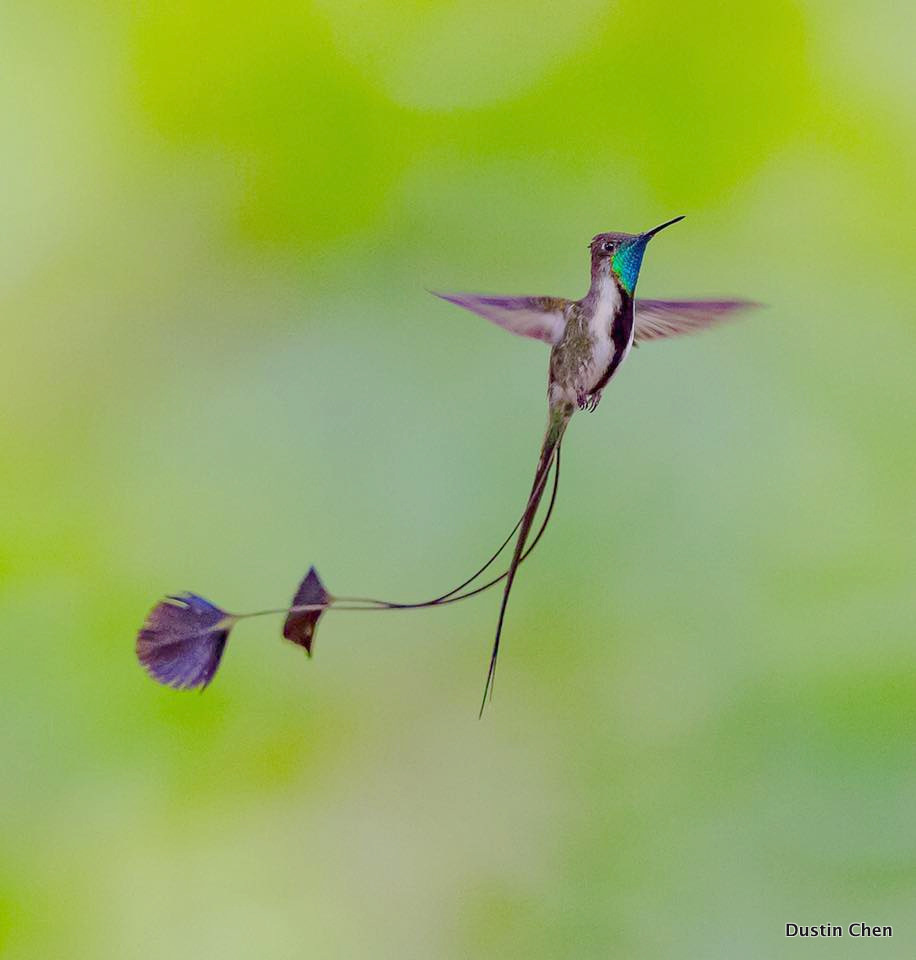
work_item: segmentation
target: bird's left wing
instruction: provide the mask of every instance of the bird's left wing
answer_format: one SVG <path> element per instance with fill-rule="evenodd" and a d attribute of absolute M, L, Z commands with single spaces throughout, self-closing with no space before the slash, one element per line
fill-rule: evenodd
<path fill-rule="evenodd" d="M 562 298 L 548 297 L 502 297 L 460 293 L 442 293 L 430 290 L 436 296 L 473 312 L 516 334 L 554 344 L 561 341 L 565 325 L 565 311 L 568 301 Z"/>
<path fill-rule="evenodd" d="M 731 319 L 733 314 L 740 310 L 760 306 L 752 301 L 734 300 L 710 301 L 666 301 L 637 299 L 635 305 L 635 325 L 634 340 L 638 342 L 693 333 L 715 324 Z"/>

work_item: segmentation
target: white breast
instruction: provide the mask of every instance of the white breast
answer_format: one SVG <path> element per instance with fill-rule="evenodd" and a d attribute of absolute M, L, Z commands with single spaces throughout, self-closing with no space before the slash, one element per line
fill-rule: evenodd
<path fill-rule="evenodd" d="M 606 277 L 600 286 L 596 306 L 590 322 L 590 333 L 594 343 L 592 361 L 588 368 L 586 389 L 591 389 L 599 382 L 609 366 L 614 353 L 614 346 L 611 336 L 612 321 L 620 305 L 620 293 L 616 285 L 610 277 Z"/>

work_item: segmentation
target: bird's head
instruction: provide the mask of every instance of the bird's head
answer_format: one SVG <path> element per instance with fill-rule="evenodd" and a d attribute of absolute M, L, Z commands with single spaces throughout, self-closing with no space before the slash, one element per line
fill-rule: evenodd
<path fill-rule="evenodd" d="M 684 216 L 678 216 L 646 232 L 634 235 L 622 233 L 603 233 L 596 236 L 590 243 L 593 279 L 603 276 L 612 275 L 623 290 L 631 297 L 634 293 L 644 253 L 649 240 L 663 229 L 682 220 Z"/>

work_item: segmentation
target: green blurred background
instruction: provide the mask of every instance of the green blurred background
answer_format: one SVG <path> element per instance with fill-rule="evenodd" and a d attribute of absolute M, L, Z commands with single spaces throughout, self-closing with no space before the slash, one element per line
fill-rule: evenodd
<path fill-rule="evenodd" d="M 562 5 L 474 0 L 324 0 L 251 5 L 208 1 L 71 4 L 9 0 L 0 7 L 2 166 L 0 417 L 0 797 L 0 951 L 4 958 L 777 957 L 797 955 L 911 957 L 916 949 L 916 395 L 913 281 L 916 145 L 912 4 L 567 0 Z M 415 599 L 450 587 L 490 552 L 516 519 L 529 486 L 545 416 L 546 350 L 428 296 L 424 287 L 581 296 L 587 281 L 587 242 L 598 230 L 641 230 L 682 212 L 689 218 L 651 246 L 639 284 L 642 296 L 741 295 L 771 305 L 728 329 L 635 351 L 594 416 L 576 418 L 567 438 L 560 500 L 550 532 L 522 573 L 510 609 L 496 697 L 483 723 L 475 719 L 499 600 L 496 592 L 444 611 L 325 619 L 313 662 L 278 639 L 279 622 L 241 624 L 206 695 L 157 688 L 134 662 L 134 631 L 161 593 L 190 588 L 234 610 L 284 604 L 312 561 L 333 590 Z M 785 922 L 893 924 L 893 941 L 786 941 Z"/>

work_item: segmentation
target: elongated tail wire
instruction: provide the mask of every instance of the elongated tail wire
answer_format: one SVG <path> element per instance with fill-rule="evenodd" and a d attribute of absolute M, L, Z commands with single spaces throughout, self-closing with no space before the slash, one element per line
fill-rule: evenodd
<path fill-rule="evenodd" d="M 203 654 L 212 662 L 212 672 L 217 668 L 227 636 L 236 622 L 275 614 L 321 614 L 333 609 L 344 611 L 412 610 L 440 606 L 469 599 L 513 576 L 519 564 L 534 550 L 550 522 L 560 484 L 560 450 L 558 437 L 546 469 L 538 471 L 537 482 L 524 513 L 512 532 L 522 529 L 509 570 L 472 590 L 464 590 L 495 562 L 511 538 L 511 534 L 496 553 L 471 577 L 449 592 L 421 603 L 406 604 L 358 597 L 332 597 L 325 591 L 319 601 L 245 613 L 229 613 L 192 594 L 170 596 L 155 607 L 138 635 L 138 655 L 145 668 L 155 679 L 173 686 L 201 686 L 195 673 L 192 683 L 183 674 L 179 677 L 174 671 L 182 659 L 196 669 Z M 554 469 L 553 488 L 547 510 L 536 535 L 528 548 L 524 550 L 524 543 L 535 516 L 552 465 Z M 176 623 L 174 610 L 181 611 L 191 617 L 191 623 Z M 177 652 L 178 647 L 198 641 L 207 646 Z M 223 638 L 218 651 L 211 649 L 213 639 Z M 207 616 L 202 624 L 199 606 Z M 492 661 L 487 683 L 492 683 Z M 505 595 L 499 621 L 504 614 Z M 179 625 L 193 628 L 178 630 Z"/>
<path fill-rule="evenodd" d="M 376 605 L 380 609 L 417 609 L 449 604 L 475 596 L 491 588 L 505 579 L 508 575 L 508 571 L 482 585 L 464 593 L 459 592 L 476 580 L 496 561 L 525 519 L 524 513 L 502 545 L 482 567 L 462 584 L 445 594 L 427 601 L 408 603 L 402 603 L 363 597 L 338 597 L 334 601 L 344 604 Z M 560 474 L 560 450 L 558 442 L 554 460 L 551 465 L 554 469 L 554 482 L 548 507 L 540 527 L 531 543 L 521 556 L 519 563 L 523 562 L 533 551 L 542 537 L 550 521 L 557 497 Z M 370 609 L 367 607 L 356 607 L 344 606 L 339 609 Z M 542 479 L 546 483 L 547 473 Z"/>
<path fill-rule="evenodd" d="M 505 577 L 505 583 L 490 662 L 479 714 L 481 718 L 487 702 L 492 695 L 501 636 L 509 598 L 518 568 L 522 560 L 528 535 L 542 497 L 548 473 L 572 413 L 572 407 L 564 405 L 551 411 L 551 416 L 531 491 L 522 520 L 512 559 Z"/>
<path fill-rule="evenodd" d="M 236 614 L 223 610 L 198 595 L 185 593 L 167 596 L 151 610 L 137 636 L 136 647 L 138 659 L 150 675 L 160 683 L 179 688 L 206 687 L 219 665 L 230 631 L 239 620 L 284 613 L 288 616 L 283 631 L 284 636 L 310 653 L 316 625 L 322 614 L 333 608 L 346 611 L 366 611 L 429 608 L 459 601 L 479 594 L 512 575 L 520 562 L 534 549 L 549 523 L 558 491 L 560 466 L 558 445 L 551 501 L 537 534 L 527 551 L 522 549 L 539 505 L 530 498 L 526 511 L 513 533 L 522 527 L 512 565 L 507 572 L 472 590 L 466 590 L 498 557 L 511 538 L 470 578 L 454 589 L 431 600 L 412 604 L 401 604 L 358 597 L 334 597 L 328 593 L 313 567 L 298 588 L 293 605 L 287 607 Z M 546 469 L 538 474 L 537 501 L 549 477 L 549 461 Z"/>
<path fill-rule="evenodd" d="M 463 584 L 449 592 L 431 600 L 413 603 L 402 603 L 373 598 L 348 596 L 334 597 L 329 605 L 310 604 L 260 610 L 246 613 L 230 615 L 233 620 L 251 619 L 264 616 L 304 612 L 316 612 L 320 610 L 351 611 L 400 610 L 419 609 L 451 604 L 479 595 L 506 579 L 508 571 L 469 591 L 457 593 L 476 579 L 492 564 L 521 525 L 524 516 L 519 520 L 506 542 L 480 570 Z M 547 510 L 536 535 L 521 557 L 520 562 L 524 561 L 534 550 L 547 528 L 557 499 L 560 475 L 560 447 L 558 443 L 554 460 L 554 480 L 550 499 Z"/>

